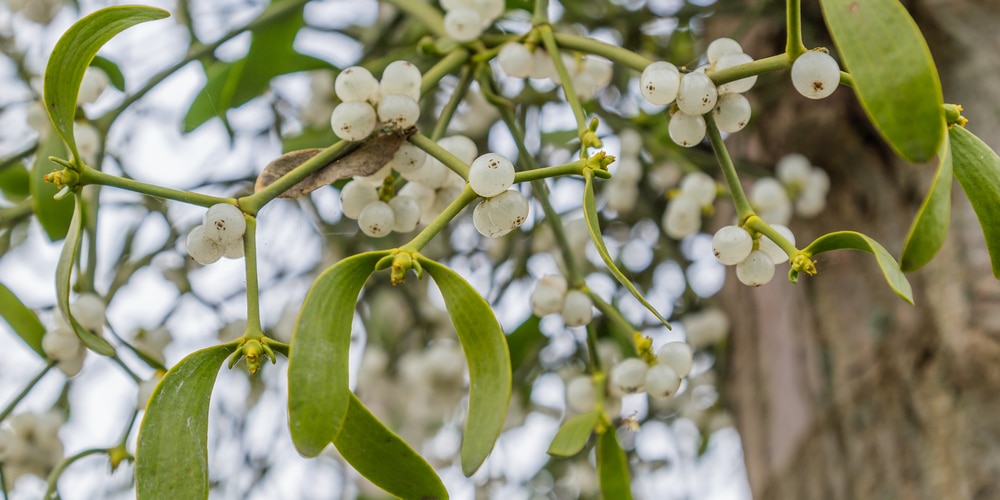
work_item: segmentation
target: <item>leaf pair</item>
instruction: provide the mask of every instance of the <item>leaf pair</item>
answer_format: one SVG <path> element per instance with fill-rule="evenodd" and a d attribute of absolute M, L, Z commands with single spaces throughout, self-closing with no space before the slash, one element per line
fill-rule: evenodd
<path fill-rule="evenodd" d="M 627 458 L 616 437 L 615 428 L 606 426 L 598 432 L 596 447 L 597 469 L 601 490 L 604 498 L 631 499 L 631 484 Z M 582 451 L 594 430 L 601 423 L 603 416 L 599 409 L 569 418 L 563 423 L 553 440 L 548 450 L 549 454 L 559 457 L 570 457 Z"/>
<path fill-rule="evenodd" d="M 289 359 L 289 418 L 293 441 L 302 455 L 315 456 L 331 441 L 351 465 L 375 484 L 393 494 L 407 498 L 445 498 L 447 494 L 431 467 L 404 442 L 367 411 L 350 390 L 348 384 L 348 356 L 355 305 L 362 288 L 378 262 L 390 253 L 383 251 L 359 254 L 340 261 L 317 279 L 306 298 L 297 322 Z M 470 476 L 487 457 L 502 429 L 511 391 L 511 368 L 506 339 L 488 303 L 458 274 L 436 262 L 418 256 L 420 264 L 438 285 L 468 362 L 470 382 L 469 409 L 461 452 L 463 471 Z M 389 471 L 410 471 L 405 474 Z"/>

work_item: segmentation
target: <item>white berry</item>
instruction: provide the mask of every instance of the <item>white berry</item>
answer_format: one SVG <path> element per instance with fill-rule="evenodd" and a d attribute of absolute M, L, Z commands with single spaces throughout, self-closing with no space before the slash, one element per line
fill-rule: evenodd
<path fill-rule="evenodd" d="M 668 131 L 671 139 L 677 144 L 684 147 L 692 147 L 700 143 L 705 136 L 706 124 L 704 118 L 699 115 L 692 115 L 679 111 L 671 116 L 668 126 Z"/>
<path fill-rule="evenodd" d="M 521 225 L 527 218 L 529 207 L 527 199 L 519 192 L 515 190 L 507 190 L 497 196 L 483 200 L 473 211 L 473 221 L 476 228 L 484 236 L 496 238 L 506 235 Z"/>
<path fill-rule="evenodd" d="M 674 395 L 680 387 L 681 380 L 677 373 L 669 366 L 665 364 L 658 364 L 649 368 L 645 375 L 645 389 L 651 397 L 661 399 Z"/>
<path fill-rule="evenodd" d="M 750 120 L 752 111 L 748 99 L 741 94 L 735 93 L 727 93 L 720 96 L 713 112 L 716 123 L 720 130 L 730 133 L 734 133 L 743 129 Z"/>
<path fill-rule="evenodd" d="M 657 356 L 658 362 L 670 367 L 679 377 L 687 376 L 691 370 L 693 362 L 693 353 L 690 345 L 685 342 L 670 342 L 662 346 L 657 352 Z"/>
<path fill-rule="evenodd" d="M 393 209 L 388 203 L 380 201 L 375 201 L 367 205 L 360 213 L 358 219 L 358 224 L 363 233 L 371 237 L 379 238 L 388 235 L 392 230 L 395 224 L 395 218 Z"/>
<path fill-rule="evenodd" d="M 402 174 L 412 172 L 421 167 L 426 159 L 427 154 L 421 149 L 408 142 L 404 142 L 397 150 L 387 165 L 394 170 Z"/>
<path fill-rule="evenodd" d="M 388 202 L 393 211 L 394 217 L 394 224 L 391 230 L 401 233 L 405 233 L 414 230 L 419 222 L 421 213 L 421 208 L 419 203 L 416 199 L 409 196 L 401 195 L 397 195 Z"/>
<path fill-rule="evenodd" d="M 746 259 L 736 265 L 736 271 L 738 279 L 745 285 L 757 287 L 767 283 L 773 278 L 775 271 L 775 264 L 767 254 L 760 250 L 753 250 Z"/>
<path fill-rule="evenodd" d="M 472 190 L 481 197 L 490 197 L 495 196 L 506 190 L 513 184 L 515 172 L 513 163 L 503 156 L 495 153 L 487 153 L 476 158 L 471 164 L 468 175 L 468 181 Z"/>
<path fill-rule="evenodd" d="M 331 125 L 334 132 L 339 138 L 349 141 L 359 141 L 368 137 L 374 130 L 377 122 L 375 109 L 368 103 L 363 101 L 352 101 L 338 104 L 334 109 L 331 116 Z"/>
<path fill-rule="evenodd" d="M 410 96 L 399 94 L 389 94 L 383 96 L 379 102 L 377 112 L 379 121 L 397 130 L 404 130 L 414 126 L 420 114 L 420 109 L 418 103 Z"/>
<path fill-rule="evenodd" d="M 454 155 L 464 163 L 469 164 L 478 156 L 478 149 L 474 141 L 469 137 L 462 135 L 455 135 L 442 138 L 437 141 L 437 144 Z"/>
<path fill-rule="evenodd" d="M 369 204 L 378 200 L 378 195 L 377 188 L 369 183 L 353 180 L 345 184 L 341 191 L 341 206 L 344 216 L 353 219 L 357 219 L 360 215 L 361 211 Z"/>
<path fill-rule="evenodd" d="M 840 69 L 838 63 L 827 53 L 816 51 L 803 53 L 794 61 L 791 71 L 792 84 L 801 95 L 811 99 L 821 99 L 827 97 L 833 93 L 839 85 L 840 75 Z"/>
<path fill-rule="evenodd" d="M 567 405 L 573 412 L 582 413 L 592 410 L 596 404 L 596 393 L 591 376 L 581 375 L 570 380 L 566 386 L 566 395 Z"/>
<path fill-rule="evenodd" d="M 804 187 L 809 181 L 812 168 L 811 162 L 803 155 L 796 153 L 791 153 L 782 157 L 777 163 L 775 167 L 776 177 L 789 186 L 794 186 L 800 188 Z"/>
<path fill-rule="evenodd" d="M 753 239 L 749 232 L 740 227 L 731 225 L 723 227 L 716 232 L 712 240 L 713 252 L 718 261 L 725 265 L 735 265 L 747 258 L 753 248 Z"/>
<path fill-rule="evenodd" d="M 744 52 L 739 42 L 729 38 L 719 38 L 712 41 L 707 48 L 707 56 L 709 63 L 713 65 L 723 56 L 730 54 L 738 54 Z"/>
<path fill-rule="evenodd" d="M 589 295 L 582 291 L 578 290 L 571 290 L 566 293 L 561 312 L 562 317 L 566 326 L 573 327 L 584 326 L 590 323 L 593 318 L 593 302 Z"/>
<path fill-rule="evenodd" d="M 700 171 L 697 171 L 686 174 L 680 183 L 679 188 L 681 192 L 684 196 L 688 196 L 695 200 L 702 206 L 710 205 L 714 202 L 717 192 L 717 188 L 715 180 L 706 173 Z"/>
<path fill-rule="evenodd" d="M 560 312 L 563 308 L 567 287 L 567 281 L 560 275 L 547 275 L 538 281 L 530 297 L 530 303 L 533 313 L 539 317 Z"/>
<path fill-rule="evenodd" d="M 336 94 L 339 99 L 345 102 L 366 101 L 370 100 L 378 93 L 379 87 L 379 83 L 371 73 L 366 68 L 358 66 L 353 66 L 343 70 L 336 78 L 334 84 L 334 89 Z"/>
<path fill-rule="evenodd" d="M 611 373 L 610 380 L 611 385 L 623 393 L 627 394 L 639 392 L 645 390 L 646 374 L 648 370 L 648 366 L 645 361 L 637 358 L 629 358 L 616 365 Z"/>
<path fill-rule="evenodd" d="M 512 42 L 506 44 L 501 47 L 497 55 L 497 60 L 500 67 L 507 75 L 516 78 L 524 78 L 530 75 L 532 71 L 533 56 L 531 52 L 524 44 Z"/>
<path fill-rule="evenodd" d="M 203 219 L 204 235 L 219 245 L 224 247 L 240 240 L 245 232 L 246 228 L 246 222 L 244 215 L 240 209 L 230 204 L 220 203 L 209 208 Z"/>
<path fill-rule="evenodd" d="M 702 115 L 712 110 L 717 102 L 718 92 L 714 83 L 706 74 L 699 72 L 691 72 L 683 75 L 680 80 L 677 97 L 677 106 L 684 113 L 691 115 Z"/>
<path fill-rule="evenodd" d="M 667 105 L 674 101 L 677 97 L 681 79 L 679 71 L 675 65 L 665 61 L 658 61 L 648 65 L 644 70 L 640 78 L 640 89 L 642 94 L 650 103 L 658 105 Z"/>
<path fill-rule="evenodd" d="M 397 60 L 389 64 L 383 72 L 380 85 L 383 96 L 387 95 L 396 94 L 404 95 L 409 97 L 415 101 L 419 100 L 422 81 L 422 77 L 420 69 L 412 63 L 402 60 Z"/>
<path fill-rule="evenodd" d="M 699 231 L 701 227 L 702 208 L 698 202 L 690 197 L 682 195 L 671 200 L 668 204 L 662 220 L 662 225 L 666 234 L 671 238 L 679 240 L 684 238 Z"/>
<path fill-rule="evenodd" d="M 444 18 L 444 27 L 447 35 L 459 42 L 467 42 L 477 39 L 482 33 L 484 28 L 483 18 L 475 8 L 465 7 L 459 7 L 447 12 Z"/>
<path fill-rule="evenodd" d="M 101 69 L 93 66 L 87 68 L 83 78 L 81 82 L 77 99 L 77 104 L 84 104 L 91 103 L 97 100 L 107 87 L 109 83 L 109 76 Z"/>
<path fill-rule="evenodd" d="M 211 239 L 206 236 L 204 226 L 198 224 L 188 235 L 186 241 L 187 252 L 198 264 L 207 265 L 216 262 L 221 258 L 224 252 L 224 248 Z"/>

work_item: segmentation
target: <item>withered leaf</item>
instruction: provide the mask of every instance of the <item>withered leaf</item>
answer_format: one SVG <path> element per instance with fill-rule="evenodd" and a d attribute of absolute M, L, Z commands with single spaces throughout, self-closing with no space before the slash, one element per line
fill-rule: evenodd
<path fill-rule="evenodd" d="M 388 162 L 406 139 L 416 132 L 416 127 L 401 131 L 379 132 L 363 142 L 361 145 L 317 170 L 281 194 L 279 198 L 294 199 L 303 196 L 321 187 L 343 179 L 374 174 Z M 323 150 L 316 148 L 288 152 L 269 163 L 258 177 L 255 184 L 255 192 L 259 192 L 283 176 L 319 153 Z"/>

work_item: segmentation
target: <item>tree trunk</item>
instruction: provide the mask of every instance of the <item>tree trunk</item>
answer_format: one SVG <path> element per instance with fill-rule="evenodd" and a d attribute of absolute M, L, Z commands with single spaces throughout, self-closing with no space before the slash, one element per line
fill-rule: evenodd
<path fill-rule="evenodd" d="M 993 278 L 981 230 L 966 198 L 955 184 L 949 239 L 931 264 L 909 275 L 917 306 L 910 306 L 893 294 L 870 254 L 845 250 L 819 256 L 816 275 L 793 285 L 779 276 L 770 284 L 754 290 L 743 286 L 732 276 L 719 298 L 732 320 L 731 352 L 724 392 L 742 437 L 751 489 L 757 499 L 1000 499 L 1000 284 Z M 810 101 L 795 94 L 786 75 L 781 75 L 788 87 L 782 96 L 757 95 L 754 129 L 734 135 L 729 142 L 733 156 L 771 165 L 786 152 L 799 151 L 830 172 L 832 184 L 827 210 L 815 219 L 793 221 L 792 227 L 800 246 L 827 232 L 849 229 L 872 235 L 898 257 L 912 219 L 934 173 L 935 164 L 911 165 L 897 159 L 872 129 L 850 90 L 843 87 L 826 101 Z M 1000 144 L 1000 78 L 1000 8 L 968 0 L 925 0 L 908 5 L 932 46 L 948 101 L 965 105 L 970 129 L 996 149 Z M 783 50 L 784 28 L 773 25 L 757 28 L 743 42 L 749 53 L 759 56 Z M 805 4 L 807 45 L 821 43 L 825 32 L 816 5 Z M 720 18 L 708 29 L 719 35 L 733 25 Z"/>

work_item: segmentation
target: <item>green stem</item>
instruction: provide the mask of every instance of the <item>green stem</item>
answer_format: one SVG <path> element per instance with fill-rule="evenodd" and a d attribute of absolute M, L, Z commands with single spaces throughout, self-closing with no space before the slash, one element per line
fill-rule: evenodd
<path fill-rule="evenodd" d="M 54 499 L 59 498 L 56 492 L 58 480 L 64 470 L 76 461 L 91 455 L 102 453 L 108 453 L 109 449 L 104 448 L 88 449 L 66 458 L 61 461 L 53 470 L 49 475 L 44 499 Z"/>
<path fill-rule="evenodd" d="M 80 171 L 79 184 L 84 185 L 94 184 L 114 187 L 160 198 L 183 202 L 195 205 L 206 207 L 221 203 L 234 204 L 233 198 L 223 198 L 197 193 L 158 186 L 126 178 L 111 175 L 89 167 L 85 167 Z"/>
<path fill-rule="evenodd" d="M 217 40 L 207 45 L 192 44 L 186 57 L 174 65 L 155 75 L 133 94 L 126 96 L 121 104 L 103 115 L 95 121 L 99 129 L 107 130 L 117 117 L 132 104 L 137 101 L 163 81 L 193 61 L 201 59 L 214 53 L 216 49 L 228 41 L 245 32 L 254 30 L 267 25 L 301 8 L 309 0 L 288 0 L 281 2 L 275 2 L 259 16 L 242 27 L 230 31 Z"/>
<path fill-rule="evenodd" d="M 587 334 L 586 343 L 587 341 L 587 347 L 590 354 L 588 362 L 591 369 L 591 374 L 596 374 L 602 372 L 602 364 L 598 354 L 597 339 L 593 320 L 586 328 Z"/>
<path fill-rule="evenodd" d="M 625 333 L 624 343 L 632 347 L 630 354 L 634 356 L 638 354 L 635 348 L 635 341 L 631 335 L 637 332 L 637 329 L 624 318 L 618 310 L 587 287 L 582 290 L 587 293 L 591 298 L 596 308 L 602 312 L 609 321 L 617 326 L 617 329 L 611 329 L 612 332 Z"/>
<path fill-rule="evenodd" d="M 440 81 L 443 77 L 451 73 L 466 62 L 470 56 L 469 51 L 464 48 L 457 48 L 451 52 L 426 72 L 422 75 L 421 86 L 421 95 L 425 94 L 437 88 Z M 418 2 L 408 2 L 411 3 L 420 3 Z"/>
<path fill-rule="evenodd" d="M 131 378 L 137 383 L 141 382 L 143 380 L 137 374 L 132 371 L 116 353 L 115 355 L 110 358 Z"/>
<path fill-rule="evenodd" d="M 0 422 L 4 421 L 20 402 L 47 373 L 52 368 L 56 365 L 56 361 L 50 361 L 36 376 L 31 379 L 28 383 L 0 413 Z"/>
<path fill-rule="evenodd" d="M 791 67 L 792 60 L 785 54 L 778 54 L 769 57 L 742 64 L 721 70 L 708 72 L 707 74 L 716 85 L 720 85 L 748 77 L 772 71 L 787 69 Z"/>
<path fill-rule="evenodd" d="M 438 234 L 442 230 L 470 203 L 478 197 L 472 190 L 467 183 L 458 197 L 454 200 L 426 227 L 404 246 L 400 247 L 400 251 L 409 252 L 418 252 Z"/>
<path fill-rule="evenodd" d="M 448 101 L 442 109 L 431 135 L 430 138 L 435 141 L 443 137 L 457 109 L 464 98 L 473 80 L 474 73 L 469 66 L 463 67 L 461 78 L 459 82 Z"/>
<path fill-rule="evenodd" d="M 386 0 L 386 2 L 405 12 L 411 17 L 416 19 L 436 35 L 439 36 L 446 36 L 443 19 L 440 11 L 435 8 L 428 2 L 408 0 Z"/>
<path fill-rule="evenodd" d="M 247 333 L 248 339 L 263 337 L 261 324 L 256 243 L 256 218 L 245 214 L 246 228 L 243 238 L 245 257 L 247 312 Z"/>
<path fill-rule="evenodd" d="M 744 222 L 744 226 L 764 235 L 780 247 L 791 259 L 801 252 L 788 240 L 757 215 L 752 215 Z"/>
<path fill-rule="evenodd" d="M 803 43 L 801 25 L 801 4 L 800 0 L 786 0 L 786 24 L 787 30 L 786 53 L 789 60 L 793 60 L 807 50 Z"/>
<path fill-rule="evenodd" d="M 734 165 L 722 138 L 719 130 L 711 114 L 706 114 L 705 118 L 708 137 L 724 176 L 732 198 L 737 211 L 738 218 L 741 223 L 747 220 L 754 212 L 743 189 Z"/>
<path fill-rule="evenodd" d="M 622 47 L 613 45 L 594 39 L 566 33 L 554 33 L 555 42 L 561 47 L 585 53 L 597 55 L 608 59 L 616 63 L 624 65 L 636 71 L 642 72 L 653 61 L 643 56 Z"/>
<path fill-rule="evenodd" d="M 547 24 L 549 20 L 547 15 L 549 0 L 535 0 L 534 3 L 531 21 L 533 26 L 538 26 Z"/>
<path fill-rule="evenodd" d="M 547 222 L 560 249 L 568 277 L 568 281 L 575 286 L 581 286 L 584 282 L 584 277 L 577 265 L 575 256 L 566 236 L 564 227 L 560 216 L 552 205 L 548 195 L 548 187 L 542 179 L 531 180 L 533 197 L 541 204 Z M 505 123 L 513 136 L 518 147 L 520 163 L 526 167 L 525 173 L 535 170 L 540 170 L 534 157 L 528 153 L 525 143 L 524 132 L 518 125 L 510 108 L 502 107 L 497 107 L 502 119 Z M 515 181 L 519 174 L 515 173 Z"/>
<path fill-rule="evenodd" d="M 251 195 L 239 198 L 236 203 L 246 214 L 255 215 L 267 203 L 276 198 L 309 175 L 330 163 L 346 152 L 348 148 L 359 144 L 348 141 L 339 141 L 314 156 L 293 169 L 262 190 Z"/>
<path fill-rule="evenodd" d="M 32 200 L 29 198 L 17 203 L 18 204 L 0 209 L 0 221 L 4 221 L 5 225 L 11 221 L 19 220 L 31 214 L 33 210 L 32 204 Z"/>
<path fill-rule="evenodd" d="M 514 183 L 530 182 L 547 178 L 571 175 L 582 175 L 587 168 L 586 160 L 582 159 L 565 164 L 519 171 L 515 173 Z"/>
<path fill-rule="evenodd" d="M 563 88 L 563 93 L 568 103 L 573 111 L 574 117 L 577 123 L 578 133 L 582 143 L 581 150 L 581 157 L 586 157 L 586 143 L 583 138 L 589 131 L 584 109 L 575 91 L 571 77 L 561 57 L 558 45 L 552 31 L 551 26 L 547 25 L 539 26 L 539 31 L 544 45 L 556 69 L 561 81 L 560 83 Z"/>
<path fill-rule="evenodd" d="M 409 138 L 410 142 L 443 163 L 450 169 L 461 176 L 464 180 L 468 178 L 468 172 L 470 167 L 450 152 L 440 146 L 434 141 L 418 132 L 413 135 Z"/>

